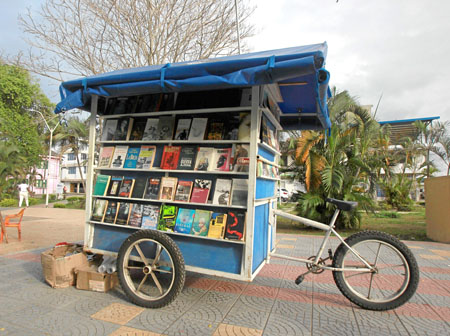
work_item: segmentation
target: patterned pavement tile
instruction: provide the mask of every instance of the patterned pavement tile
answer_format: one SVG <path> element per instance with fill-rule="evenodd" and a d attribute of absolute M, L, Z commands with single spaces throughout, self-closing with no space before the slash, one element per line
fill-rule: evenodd
<path fill-rule="evenodd" d="M 154 333 L 150 331 L 141 330 L 123 326 L 118 329 L 109 335 L 110 336 L 160 336 L 160 334 Z"/>
<path fill-rule="evenodd" d="M 239 296 L 238 294 L 223 292 L 213 291 L 211 290 L 203 296 L 202 296 L 198 302 L 198 304 L 214 305 L 215 304 L 232 304 L 236 301 Z"/>
<path fill-rule="evenodd" d="M 198 289 L 209 290 L 216 282 L 215 280 L 207 278 L 197 277 L 186 277 L 185 283 L 185 287 L 198 288 Z"/>
<path fill-rule="evenodd" d="M 433 307 L 427 304 L 406 303 L 393 311 L 390 311 L 390 313 L 394 313 L 398 315 L 398 316 L 417 317 L 423 318 L 431 320 L 441 320 L 441 317 L 438 315 Z"/>
<path fill-rule="evenodd" d="M 374 311 L 364 310 L 358 307 L 354 309 L 354 313 L 360 330 L 362 334 L 368 333 L 382 335 L 384 334 L 395 335 L 401 334 L 399 335 L 407 334 L 407 331 L 404 327 L 402 323 L 396 314 L 385 312 L 380 312 Z"/>
<path fill-rule="evenodd" d="M 270 311 L 275 301 L 274 298 L 269 298 L 252 296 L 242 294 L 238 299 L 234 305 L 234 307 L 239 306 L 243 308 L 241 309 L 253 309 L 263 311 Z"/>
<path fill-rule="evenodd" d="M 218 322 L 222 321 L 230 310 L 233 304 L 204 304 L 198 303 L 200 304 L 194 305 L 183 315 L 188 319 L 207 321 Z"/>
<path fill-rule="evenodd" d="M 446 259 L 438 255 L 422 254 L 418 255 L 422 258 L 430 260 L 444 260 Z"/>
<path fill-rule="evenodd" d="M 408 248 L 413 249 L 423 249 L 423 247 L 414 245 L 408 245 L 407 243 Z"/>
<path fill-rule="evenodd" d="M 243 283 L 232 281 L 216 281 L 210 289 L 215 291 L 219 291 L 228 293 L 241 294 L 247 285 L 247 283 Z"/>
<path fill-rule="evenodd" d="M 304 323 L 292 317 L 273 314 L 271 314 L 268 321 L 263 333 L 264 336 L 281 336 L 279 335 L 288 336 L 294 336 L 311 335 L 311 322 Z"/>
<path fill-rule="evenodd" d="M 270 299 L 275 298 L 279 289 L 278 288 L 262 286 L 252 284 L 248 284 L 248 285 L 244 290 L 242 294 L 244 295 L 253 296 L 264 298 L 268 298 Z"/>
<path fill-rule="evenodd" d="M 430 251 L 438 255 L 445 257 L 450 257 L 450 250 L 430 249 Z"/>
<path fill-rule="evenodd" d="M 299 319 L 303 321 L 311 320 L 312 316 L 312 311 L 313 307 L 311 303 L 293 302 L 284 301 L 280 300 L 276 300 L 270 314 L 274 314 L 283 316 L 287 316 L 295 319 Z"/>
<path fill-rule="evenodd" d="M 178 319 L 183 315 L 183 313 L 177 312 L 172 312 L 162 311 L 159 309 L 145 309 L 143 312 L 129 322 L 128 321 L 127 326 L 139 329 L 147 330 L 156 333 L 162 333 L 174 323 Z"/>
<path fill-rule="evenodd" d="M 243 307 L 238 305 L 233 307 L 228 313 L 224 319 L 223 323 L 241 326 L 258 329 L 264 329 L 269 316 L 269 312 L 252 309 L 248 308 L 246 309 L 242 309 Z"/>
<path fill-rule="evenodd" d="M 180 318 L 167 329 L 164 331 L 164 335 L 173 336 L 208 336 L 213 335 L 218 326 L 218 323 L 209 321 L 197 320 L 198 319 Z"/>
<path fill-rule="evenodd" d="M 27 252 L 22 252 L 24 253 L 19 253 L 8 256 L 5 257 L 8 258 L 15 259 L 17 260 L 30 261 L 34 262 L 39 263 L 41 262 L 41 258 L 40 254 L 33 253 Z"/>
<path fill-rule="evenodd" d="M 63 311 L 71 312 L 84 317 L 89 317 L 94 314 L 110 305 L 111 301 L 107 300 L 103 300 L 102 297 L 93 298 L 91 297 L 79 297 L 75 302 L 71 303 L 61 309 L 65 310 Z"/>
<path fill-rule="evenodd" d="M 280 288 L 280 289 L 277 295 L 277 300 L 282 300 L 295 302 L 312 303 L 313 297 L 312 292 L 308 291 L 299 290 L 286 288 Z"/>
<path fill-rule="evenodd" d="M 262 330 L 247 328 L 239 326 L 228 324 L 220 324 L 214 333 L 213 336 L 261 336 L 262 334 Z"/>
<path fill-rule="evenodd" d="M 12 323 L 9 321 L 4 321 L 0 319 L 0 335 L 5 336 L 16 336 L 21 335 L 25 336 L 29 335 L 38 336 L 48 336 L 48 333 L 45 332 L 40 330 L 32 329 L 32 326 L 29 326 L 30 328 L 23 324 L 23 322 L 15 324 L 16 323 Z"/>
<path fill-rule="evenodd" d="M 293 249 L 294 247 L 294 245 L 281 244 L 277 244 L 277 249 Z"/>
<path fill-rule="evenodd" d="M 114 323 L 123 325 L 127 323 L 138 315 L 144 311 L 144 309 L 136 306 L 126 305 L 118 303 L 113 303 L 94 314 L 90 316 L 95 319 Z"/>
<path fill-rule="evenodd" d="M 428 319 L 409 316 L 401 316 L 400 314 L 399 318 L 404 326 L 406 328 L 410 335 L 419 336 L 427 335 L 439 336 L 444 335 L 448 335 L 449 325 L 441 321 L 441 322 Z"/>
<path fill-rule="evenodd" d="M 279 287 L 282 281 L 282 279 L 276 278 L 267 277 L 258 275 L 254 280 L 253 278 L 252 284 L 264 286 L 269 287 Z"/>

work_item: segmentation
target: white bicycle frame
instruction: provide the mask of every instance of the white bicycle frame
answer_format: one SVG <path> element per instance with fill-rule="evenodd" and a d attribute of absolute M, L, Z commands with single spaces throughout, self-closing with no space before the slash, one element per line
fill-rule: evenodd
<path fill-rule="evenodd" d="M 270 257 L 275 257 L 290 260 L 301 262 L 312 265 L 318 268 L 334 271 L 346 271 L 369 272 L 373 272 L 374 268 L 355 250 L 347 244 L 341 236 L 335 231 L 334 226 L 336 220 L 341 210 L 336 209 L 330 222 L 328 225 L 302 217 L 294 215 L 275 209 L 271 209 L 272 215 L 286 218 L 303 224 L 312 227 L 325 231 L 325 235 L 320 247 L 313 261 L 311 260 L 282 255 L 275 253 L 270 253 Z M 320 260 L 331 233 L 333 233 L 356 257 L 362 261 L 367 268 L 359 267 L 336 268 L 324 265 L 319 263 Z"/>

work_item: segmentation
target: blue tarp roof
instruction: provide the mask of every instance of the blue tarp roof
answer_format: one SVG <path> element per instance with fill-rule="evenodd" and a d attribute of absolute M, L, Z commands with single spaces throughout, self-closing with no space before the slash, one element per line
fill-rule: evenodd
<path fill-rule="evenodd" d="M 329 128 L 331 124 L 329 119 L 326 101 L 330 93 L 328 86 L 329 74 L 324 68 L 327 51 L 327 44 L 325 43 L 259 52 L 211 59 L 126 69 L 111 72 L 64 82 L 60 86 L 61 101 L 55 109 L 55 113 L 77 108 L 89 111 L 91 96 L 96 95 L 107 97 L 126 96 L 165 92 L 178 92 L 233 88 L 278 83 L 283 100 L 279 105 L 283 114 L 294 116 L 296 118 L 288 118 L 288 125 L 283 125 L 291 129 L 318 128 Z M 303 114 L 305 118 L 298 119 L 298 113 Z"/>

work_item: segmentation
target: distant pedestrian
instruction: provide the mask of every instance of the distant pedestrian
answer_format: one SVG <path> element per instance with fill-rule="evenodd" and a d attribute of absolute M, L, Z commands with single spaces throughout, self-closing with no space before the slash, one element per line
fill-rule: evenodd
<path fill-rule="evenodd" d="M 20 184 L 18 185 L 19 193 L 19 207 L 23 206 L 22 205 L 23 199 L 25 199 L 26 207 L 30 206 L 29 205 L 28 195 L 29 187 L 25 180 Z"/>
<path fill-rule="evenodd" d="M 65 200 L 66 199 L 67 189 L 65 185 L 63 188 L 63 199 Z"/>

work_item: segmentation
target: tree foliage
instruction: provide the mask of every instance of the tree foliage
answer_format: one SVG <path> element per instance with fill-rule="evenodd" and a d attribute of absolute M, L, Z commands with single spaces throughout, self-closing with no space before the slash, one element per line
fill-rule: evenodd
<path fill-rule="evenodd" d="M 237 49 L 236 19 L 235 14 L 234 1 L 222 0 L 107 0 L 100 1 L 86 0 L 46 0 L 38 12 L 29 12 L 19 19 L 24 32 L 29 36 L 28 43 L 33 47 L 27 55 L 21 55 L 20 62 L 30 70 L 53 79 L 62 80 L 66 75 L 85 76 L 101 73 L 118 69 L 201 59 L 236 53 Z M 253 34 L 253 26 L 247 21 L 254 10 L 241 0 L 238 3 L 240 39 L 244 40 Z"/>

